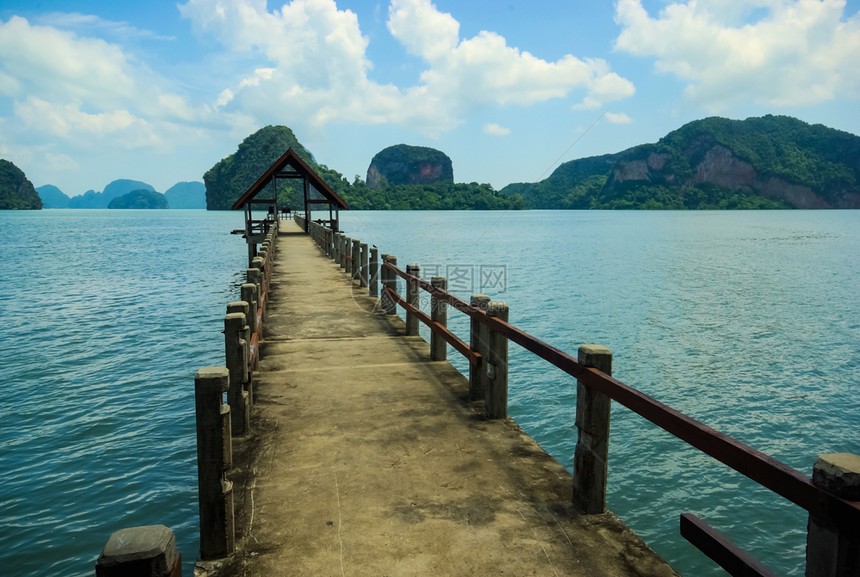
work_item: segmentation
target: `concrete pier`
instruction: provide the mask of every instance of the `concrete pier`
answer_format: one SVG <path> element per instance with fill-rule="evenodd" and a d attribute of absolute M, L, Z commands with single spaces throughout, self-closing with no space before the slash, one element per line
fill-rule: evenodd
<path fill-rule="evenodd" d="M 406 326 L 398 316 L 381 314 L 376 300 L 292 222 L 283 222 L 272 273 L 259 369 L 255 374 L 255 402 L 249 436 L 235 440 L 232 473 L 237 530 L 236 551 L 221 569 L 221 574 L 256 576 L 392 575 L 449 576 L 461 575 L 674 576 L 674 572 L 610 512 L 583 516 L 572 507 L 572 476 L 509 419 L 487 420 L 482 402 L 470 400 L 469 381 L 446 361 L 430 361 L 430 345 L 419 336 L 406 336 Z"/>

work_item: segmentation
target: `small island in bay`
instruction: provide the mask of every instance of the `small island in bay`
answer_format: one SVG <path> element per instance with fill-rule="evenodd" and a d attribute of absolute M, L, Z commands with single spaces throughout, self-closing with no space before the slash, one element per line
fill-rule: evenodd
<path fill-rule="evenodd" d="M 118 197 L 111 200 L 108 206 L 109 209 L 168 209 L 168 202 L 164 194 L 146 189 L 138 189 Z"/>

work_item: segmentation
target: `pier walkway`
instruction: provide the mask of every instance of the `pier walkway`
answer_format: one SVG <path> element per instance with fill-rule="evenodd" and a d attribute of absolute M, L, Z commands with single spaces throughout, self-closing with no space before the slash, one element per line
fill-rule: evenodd
<path fill-rule="evenodd" d="M 399 317 L 372 313 L 377 300 L 355 285 L 293 221 L 283 221 L 272 273 L 259 369 L 255 374 L 255 403 L 251 438 L 236 443 L 234 486 L 237 520 L 237 551 L 224 570 L 229 575 L 266 576 L 502 575 L 669 576 L 676 574 L 612 514 L 578 515 L 571 506 L 572 476 L 509 419 L 490 421 L 468 399 L 468 382 L 447 362 L 430 361 L 428 344 L 420 337 L 405 337 L 405 326 Z"/>

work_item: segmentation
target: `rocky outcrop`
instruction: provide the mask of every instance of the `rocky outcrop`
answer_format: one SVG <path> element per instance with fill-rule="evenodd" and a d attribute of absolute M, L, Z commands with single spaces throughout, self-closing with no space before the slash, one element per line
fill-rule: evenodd
<path fill-rule="evenodd" d="M 0 210 L 38 210 L 42 208 L 42 202 L 32 183 L 26 177 L 23 171 L 7 160 L 0 159 Z"/>
<path fill-rule="evenodd" d="M 368 188 L 373 189 L 383 188 L 387 185 L 419 185 L 439 183 L 454 183 L 453 170 L 451 159 L 442 152 L 432 148 L 412 146 L 402 144 L 386 148 L 374 156 L 368 169 L 366 181 Z"/>

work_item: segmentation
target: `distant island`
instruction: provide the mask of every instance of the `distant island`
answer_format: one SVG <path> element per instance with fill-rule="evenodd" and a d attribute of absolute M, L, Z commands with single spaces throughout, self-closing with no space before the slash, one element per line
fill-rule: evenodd
<path fill-rule="evenodd" d="M 144 189 L 138 189 L 118 197 L 111 200 L 108 206 L 109 209 L 168 209 L 168 201 L 165 195 L 152 190 Z"/>
<path fill-rule="evenodd" d="M 42 201 L 44 208 L 58 209 L 65 208 L 112 208 L 111 203 L 116 199 L 135 191 L 142 190 L 150 191 L 159 195 L 151 185 L 140 181 L 124 179 L 118 179 L 108 184 L 102 193 L 91 190 L 82 195 L 70 197 L 57 187 L 51 184 L 40 186 L 35 189 Z M 176 183 L 163 194 L 167 202 L 168 207 L 154 206 L 151 208 L 191 209 L 206 209 L 204 183 L 198 181 Z"/>
<path fill-rule="evenodd" d="M 502 189 L 503 195 L 520 194 L 530 208 L 555 209 L 689 209 L 860 208 L 860 137 L 820 125 L 811 125 L 788 116 L 767 116 L 739 121 L 713 117 L 689 123 L 653 144 L 640 145 L 621 152 L 571 161 L 561 165 L 542 182 L 510 184 Z"/>
<path fill-rule="evenodd" d="M 490 184 L 455 183 L 449 157 L 436 149 L 401 144 L 386 148 L 373 157 L 364 182 L 357 175 L 353 182 L 316 160 L 287 126 L 269 126 L 247 137 L 233 155 L 220 161 L 204 175 L 208 209 L 225 210 L 290 146 L 354 209 L 360 210 L 533 209 L 723 209 L 860 208 L 860 136 L 819 125 L 811 125 L 789 116 L 768 116 L 738 120 L 712 117 L 686 124 L 652 144 L 644 144 L 620 152 L 570 161 L 559 166 L 548 178 L 536 183 L 513 183 L 496 192 Z M 302 206 L 300 191 L 285 183 L 278 190 L 279 201 L 285 206 Z"/>

